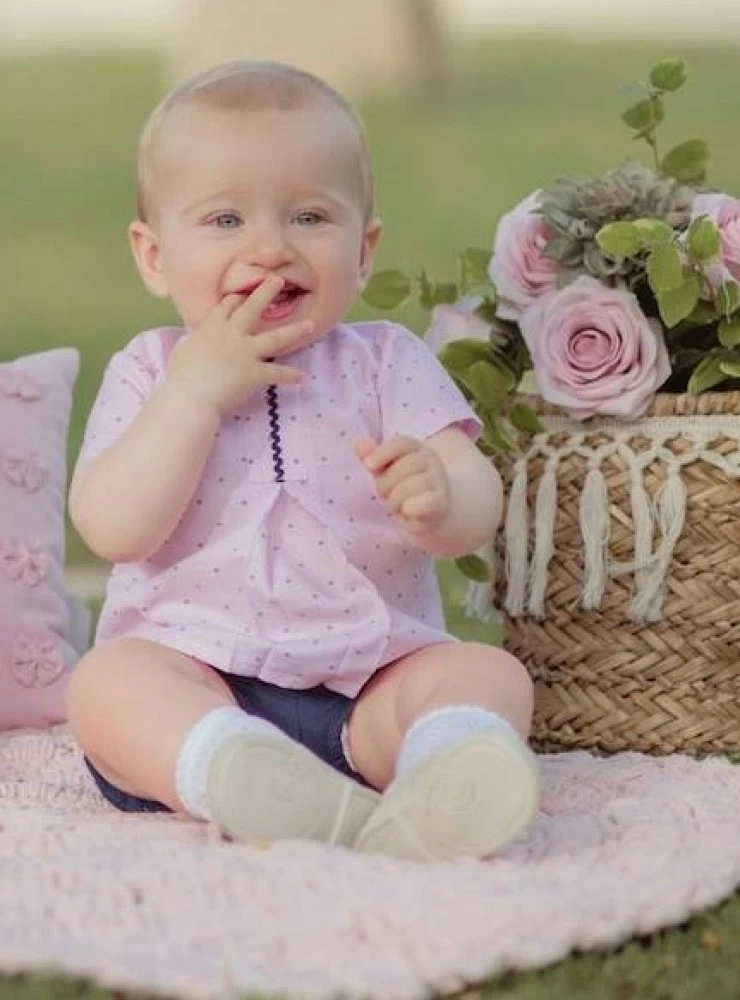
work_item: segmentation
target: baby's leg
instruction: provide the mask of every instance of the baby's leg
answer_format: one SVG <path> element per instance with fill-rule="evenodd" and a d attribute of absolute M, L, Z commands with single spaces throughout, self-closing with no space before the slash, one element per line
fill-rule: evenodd
<path fill-rule="evenodd" d="M 222 678 L 210 668 L 176 651 L 145 640 L 127 639 L 100 644 L 85 656 L 71 674 L 68 695 L 69 722 L 73 733 L 86 755 L 101 774 L 124 792 L 158 801 L 175 811 L 182 811 L 175 780 L 178 755 L 187 735 L 198 721 L 213 709 L 234 704 L 234 698 Z"/>
<path fill-rule="evenodd" d="M 463 854 L 488 855 L 518 834 L 532 820 L 538 800 L 538 776 L 535 761 L 526 744 L 532 713 L 532 684 L 523 666 L 503 650 L 480 643 L 450 643 L 425 648 L 399 660 L 376 675 L 361 694 L 350 720 L 349 735 L 353 764 L 368 781 L 387 790 L 378 809 L 358 838 L 358 848 L 411 857 L 452 857 Z"/>
<path fill-rule="evenodd" d="M 70 677 L 68 704 L 71 729 L 93 766 L 113 785 L 127 793 L 214 821 L 222 830 L 241 840 L 268 840 L 291 837 L 350 844 L 376 804 L 377 795 L 334 770 L 272 725 L 239 709 L 227 684 L 216 671 L 178 652 L 148 641 L 130 639 L 101 644 L 84 658 Z"/>

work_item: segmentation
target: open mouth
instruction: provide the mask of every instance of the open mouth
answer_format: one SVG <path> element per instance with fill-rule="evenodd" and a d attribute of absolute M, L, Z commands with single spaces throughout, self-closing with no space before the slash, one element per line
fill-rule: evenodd
<path fill-rule="evenodd" d="M 262 312 L 261 318 L 266 321 L 283 319 L 292 314 L 302 299 L 308 294 L 308 290 L 292 281 L 286 280 L 284 285 L 274 299 Z M 249 297 L 262 283 L 256 282 L 238 290 L 238 293 Z"/>
<path fill-rule="evenodd" d="M 294 301 L 299 298 L 303 297 L 308 290 L 291 281 L 286 281 L 284 285 L 272 302 L 271 305 L 283 304 Z M 259 281 L 239 289 L 238 293 L 249 297 L 263 283 Z"/>

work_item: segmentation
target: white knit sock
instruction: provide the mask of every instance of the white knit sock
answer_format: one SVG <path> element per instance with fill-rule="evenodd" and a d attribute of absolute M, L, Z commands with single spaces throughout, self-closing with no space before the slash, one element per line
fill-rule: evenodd
<path fill-rule="evenodd" d="M 492 731 L 504 733 L 521 742 L 521 738 L 507 720 L 495 713 L 476 706 L 454 705 L 432 711 L 418 718 L 407 732 L 402 742 L 395 769 L 395 775 L 399 776 L 413 767 L 423 759 L 433 753 L 477 733 Z"/>
<path fill-rule="evenodd" d="M 236 706 L 222 706 L 209 712 L 196 723 L 187 735 L 179 754 L 176 767 L 176 789 L 179 800 L 188 813 L 202 819 L 211 820 L 207 797 L 207 786 L 209 770 L 214 756 L 226 742 L 239 735 L 265 736 L 270 735 L 278 739 L 289 739 L 282 731 L 270 723 L 247 713 Z"/>

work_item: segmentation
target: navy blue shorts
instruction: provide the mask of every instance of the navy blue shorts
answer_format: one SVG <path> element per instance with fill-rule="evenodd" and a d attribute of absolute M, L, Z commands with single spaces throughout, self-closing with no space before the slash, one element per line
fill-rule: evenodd
<path fill-rule="evenodd" d="M 342 730 L 348 719 L 354 704 L 352 699 L 321 686 L 304 690 L 285 689 L 254 678 L 225 673 L 217 670 L 231 691 L 239 707 L 249 714 L 270 722 L 340 772 L 365 784 L 361 777 L 348 764 L 342 748 Z M 157 801 L 138 797 L 120 790 L 99 773 L 87 758 L 86 764 L 103 796 L 117 808 L 127 812 L 170 812 L 170 808 Z"/>

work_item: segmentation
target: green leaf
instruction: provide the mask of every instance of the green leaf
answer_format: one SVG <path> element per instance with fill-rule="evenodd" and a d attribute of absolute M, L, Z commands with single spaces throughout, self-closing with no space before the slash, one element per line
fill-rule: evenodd
<path fill-rule="evenodd" d="M 432 306 L 431 298 L 432 294 L 432 286 L 425 269 L 422 269 L 418 279 L 419 287 L 419 301 L 422 308 L 427 310 L 431 310 Z"/>
<path fill-rule="evenodd" d="M 659 219 L 653 218 L 643 218 L 632 221 L 632 225 L 638 229 L 643 245 L 649 248 L 672 243 L 674 236 L 674 230 L 668 225 Z"/>
<path fill-rule="evenodd" d="M 489 361 L 476 361 L 471 365 L 466 374 L 466 381 L 477 399 L 485 407 L 492 406 L 498 406 L 500 401 L 514 388 L 515 382 L 514 376 L 508 369 L 494 365 Z"/>
<path fill-rule="evenodd" d="M 490 568 L 484 559 L 477 555 L 471 554 L 454 560 L 455 565 L 464 576 L 476 582 L 483 583 L 489 581 L 491 577 Z"/>
<path fill-rule="evenodd" d="M 624 221 L 615 221 L 604 226 L 596 233 L 596 241 L 602 250 L 614 257 L 623 258 L 632 256 L 641 249 L 641 238 L 640 233 L 633 223 Z"/>
<path fill-rule="evenodd" d="M 723 318 L 720 322 L 718 328 L 718 335 L 720 343 L 725 347 L 732 348 L 740 346 L 740 316 L 736 316 L 729 319 Z"/>
<path fill-rule="evenodd" d="M 695 326 L 702 326 L 707 325 L 715 321 L 718 317 L 717 311 L 714 304 L 705 300 L 701 300 L 697 304 L 688 317 L 686 318 L 688 322 Z"/>
<path fill-rule="evenodd" d="M 525 404 L 520 403 L 514 405 L 508 413 L 508 417 L 514 427 L 518 430 L 524 433 L 537 433 L 543 431 L 543 426 L 536 413 L 533 409 Z"/>
<path fill-rule="evenodd" d="M 484 446 L 482 450 L 487 450 L 491 455 L 509 453 L 516 450 L 516 444 L 505 435 L 499 424 L 494 420 L 489 419 L 485 423 L 484 433 L 478 443 Z"/>
<path fill-rule="evenodd" d="M 691 274 L 685 279 L 684 284 L 677 288 L 655 293 L 661 317 L 667 328 L 671 328 L 689 316 L 699 301 L 701 286 L 699 281 L 695 275 Z"/>
<path fill-rule="evenodd" d="M 376 272 L 372 275 L 362 294 L 363 300 L 373 307 L 379 310 L 392 310 L 403 304 L 409 298 L 411 291 L 411 282 L 407 275 L 399 270 L 390 269 Z"/>
<path fill-rule="evenodd" d="M 430 299 L 432 307 L 439 304 L 453 304 L 458 300 L 459 296 L 458 288 L 456 284 L 451 282 L 440 282 L 434 284 L 431 291 Z"/>
<path fill-rule="evenodd" d="M 678 249 L 671 244 L 657 246 L 651 253 L 647 261 L 646 268 L 649 284 L 656 296 L 660 293 L 674 290 L 682 287 L 685 283 L 683 263 Z"/>
<path fill-rule="evenodd" d="M 687 392 L 692 395 L 697 395 L 711 388 L 724 380 L 726 376 L 720 367 L 720 357 L 713 353 L 702 360 L 691 375 L 687 388 Z"/>
<path fill-rule="evenodd" d="M 622 120 L 631 128 L 642 131 L 651 130 L 663 120 L 664 114 L 663 104 L 660 98 L 656 96 L 652 96 L 633 105 L 622 114 Z"/>
<path fill-rule="evenodd" d="M 491 258 L 491 251 L 474 248 L 468 248 L 460 254 L 458 259 L 459 283 L 463 291 L 482 284 L 488 284 L 490 280 L 488 272 L 488 268 Z"/>
<path fill-rule="evenodd" d="M 687 248 L 690 255 L 695 261 L 704 262 L 711 260 L 716 257 L 720 247 L 720 233 L 714 222 L 706 216 L 700 216 L 692 221 L 687 234 Z"/>
<path fill-rule="evenodd" d="M 732 357 L 725 358 L 718 363 L 721 370 L 727 377 L 734 378 L 740 378 L 740 355 L 736 355 Z"/>
<path fill-rule="evenodd" d="M 456 376 L 464 375 L 471 366 L 478 362 L 491 363 L 491 351 L 487 342 L 471 338 L 462 338 L 450 342 L 441 349 L 438 356 L 441 362 L 450 373 Z"/>
<path fill-rule="evenodd" d="M 687 78 L 686 64 L 683 60 L 676 58 L 661 61 L 650 71 L 649 78 L 651 84 L 658 89 L 664 91 L 674 91 L 680 88 L 685 82 Z"/>
<path fill-rule="evenodd" d="M 734 379 L 740 378 L 740 352 L 723 357 L 719 362 L 719 368 L 726 377 Z"/>
<path fill-rule="evenodd" d="M 715 306 L 718 312 L 728 318 L 737 310 L 740 305 L 740 286 L 736 281 L 729 280 L 723 282 L 715 295 Z"/>
<path fill-rule="evenodd" d="M 689 140 L 672 148 L 664 157 L 661 164 L 661 171 L 666 175 L 687 183 L 700 182 L 705 178 L 708 155 L 708 144 L 702 140 Z"/>

